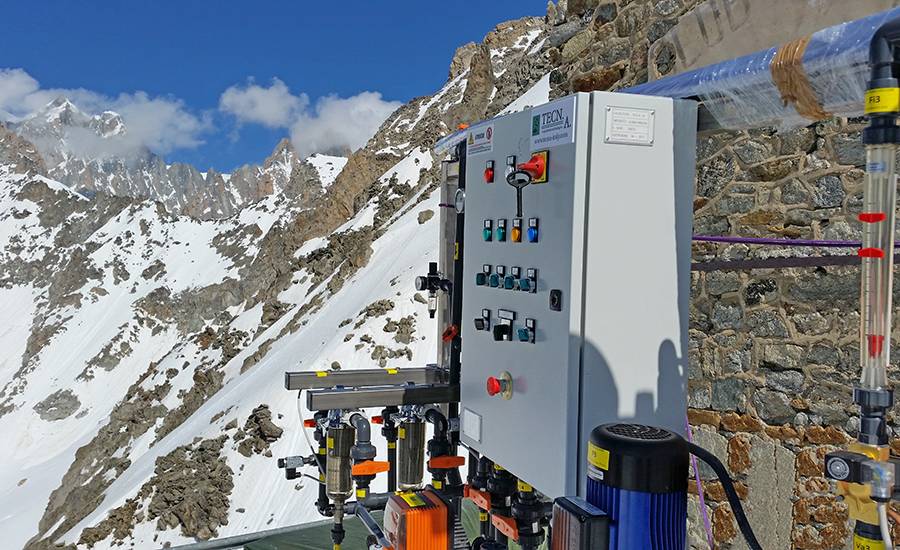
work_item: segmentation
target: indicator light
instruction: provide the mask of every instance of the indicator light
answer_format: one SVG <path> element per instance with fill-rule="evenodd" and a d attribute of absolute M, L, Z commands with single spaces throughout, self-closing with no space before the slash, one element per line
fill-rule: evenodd
<path fill-rule="evenodd" d="M 490 242 L 492 239 L 492 231 L 489 227 L 485 227 L 483 230 L 483 240 L 486 242 Z"/>
<path fill-rule="evenodd" d="M 500 282 L 500 278 L 498 274 L 491 274 L 489 279 L 489 283 L 490 287 L 496 288 L 499 287 Z"/>
<path fill-rule="evenodd" d="M 521 229 L 518 227 L 513 227 L 511 231 L 511 238 L 513 242 L 521 242 Z"/>
<path fill-rule="evenodd" d="M 531 333 L 530 329 L 526 328 L 519 328 L 517 332 L 518 338 L 521 342 L 531 342 Z"/>
<path fill-rule="evenodd" d="M 519 279 L 519 287 L 521 291 L 531 292 L 531 280 L 527 278 L 521 278 L 523 279 Z"/>
<path fill-rule="evenodd" d="M 514 289 L 515 285 L 515 280 L 513 276 L 509 275 L 508 275 L 504 277 L 504 288 L 508 290 L 510 290 Z"/>
<path fill-rule="evenodd" d="M 496 228 L 496 235 L 497 241 L 502 242 L 506 240 L 506 228 L 501 226 Z"/>
<path fill-rule="evenodd" d="M 484 181 L 487 183 L 494 183 L 494 161 L 486 161 L 486 166 L 484 172 Z"/>

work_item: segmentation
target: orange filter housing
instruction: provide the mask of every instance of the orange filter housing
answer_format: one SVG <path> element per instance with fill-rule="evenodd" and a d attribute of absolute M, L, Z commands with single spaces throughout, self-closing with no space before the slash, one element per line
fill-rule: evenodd
<path fill-rule="evenodd" d="M 386 506 L 383 521 L 386 535 L 395 550 L 450 550 L 449 509 L 442 499 L 430 490 L 399 493 L 391 496 Z"/>

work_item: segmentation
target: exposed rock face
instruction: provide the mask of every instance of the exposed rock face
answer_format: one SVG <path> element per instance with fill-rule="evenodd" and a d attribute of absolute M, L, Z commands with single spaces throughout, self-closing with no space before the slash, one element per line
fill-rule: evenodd
<path fill-rule="evenodd" d="M 238 444 L 238 452 L 247 458 L 254 454 L 261 454 L 267 451 L 271 443 L 277 441 L 283 433 L 283 429 L 272 423 L 272 415 L 268 405 L 263 404 L 253 410 L 244 425 L 242 430 L 235 434 L 234 439 Z"/>
<path fill-rule="evenodd" d="M 6 128 L 3 124 L 0 124 L 0 164 L 9 166 L 13 172 L 24 174 L 46 175 L 46 167 L 42 158 L 34 145 Z"/>
<path fill-rule="evenodd" d="M 225 436 L 215 439 L 205 440 L 194 446 L 180 447 L 157 461 L 154 477 L 148 483 L 154 490 L 147 509 L 147 516 L 150 520 L 157 518 L 158 529 L 179 528 L 184 536 L 193 537 L 199 540 L 207 540 L 216 536 L 218 527 L 228 524 L 229 496 L 233 488 L 233 471 L 220 455 L 226 440 Z"/>
<path fill-rule="evenodd" d="M 43 420 L 52 421 L 61 420 L 75 413 L 81 405 L 79 400 L 71 390 L 58 390 L 50 395 L 45 399 L 34 406 L 33 408 Z"/>

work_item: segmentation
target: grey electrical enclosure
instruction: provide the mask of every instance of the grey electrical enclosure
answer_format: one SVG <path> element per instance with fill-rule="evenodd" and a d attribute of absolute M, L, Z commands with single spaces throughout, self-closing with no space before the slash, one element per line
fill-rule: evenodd
<path fill-rule="evenodd" d="M 571 96 L 528 110 L 487 121 L 471 128 L 467 137 L 461 399 L 461 440 L 551 498 L 583 492 L 586 446 L 591 429 L 604 422 L 629 421 L 659 426 L 685 433 L 692 210 L 697 108 L 694 102 L 624 94 L 597 92 Z M 507 174 L 533 159 L 532 167 L 545 161 L 544 183 L 539 176 L 519 190 L 507 181 Z"/>

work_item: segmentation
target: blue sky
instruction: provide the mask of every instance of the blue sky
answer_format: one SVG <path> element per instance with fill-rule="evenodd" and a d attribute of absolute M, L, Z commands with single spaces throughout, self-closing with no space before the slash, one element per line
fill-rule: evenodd
<path fill-rule="evenodd" d="M 350 98 L 367 91 L 378 93 L 359 97 L 357 105 L 372 109 L 372 117 L 381 116 L 400 102 L 436 91 L 446 80 L 449 63 L 457 46 L 469 41 L 478 41 L 500 21 L 545 13 L 546 0 L 346 1 L 342 2 L 201 0 L 122 1 L 20 0 L 4 3 L 4 20 L 16 22 L 5 26 L 0 36 L 0 69 L 22 69 L 0 75 L 0 112 L 19 116 L 57 91 L 79 90 L 72 94 L 77 105 L 93 110 L 112 107 L 138 119 L 158 121 L 158 127 L 135 130 L 169 159 L 226 171 L 246 162 L 258 162 L 268 155 L 280 137 L 292 135 L 303 141 L 305 122 L 316 128 L 317 109 L 335 113 L 345 111 L 348 104 L 320 102 L 322 97 Z M 220 100 L 227 89 L 233 90 L 228 108 L 223 109 Z"/>

